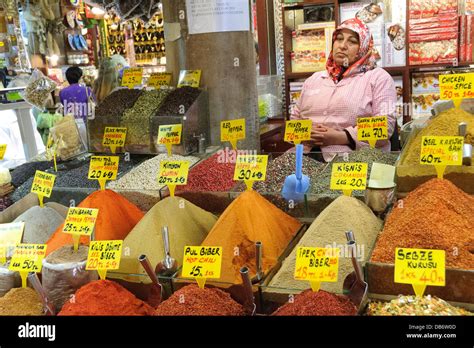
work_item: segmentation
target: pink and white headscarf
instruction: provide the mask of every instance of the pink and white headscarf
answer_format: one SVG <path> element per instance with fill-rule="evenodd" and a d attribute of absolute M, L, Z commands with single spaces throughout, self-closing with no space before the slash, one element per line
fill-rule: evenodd
<path fill-rule="evenodd" d="M 355 62 L 347 68 L 337 65 L 333 57 L 333 53 L 332 50 L 326 64 L 326 68 L 330 76 L 336 84 L 343 78 L 351 76 L 360 73 L 364 73 L 375 68 L 376 66 L 376 58 L 374 54 L 373 47 L 374 47 L 373 38 L 367 26 L 363 22 L 356 18 L 352 18 L 345 21 L 339 26 L 333 34 L 332 41 L 333 45 L 340 30 L 344 29 L 348 29 L 358 34 L 360 45 L 357 61 Z"/>

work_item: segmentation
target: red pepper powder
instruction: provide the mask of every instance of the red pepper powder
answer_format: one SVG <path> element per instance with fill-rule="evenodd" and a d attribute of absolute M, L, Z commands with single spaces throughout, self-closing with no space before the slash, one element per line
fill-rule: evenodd
<path fill-rule="evenodd" d="M 352 316 L 357 315 L 357 307 L 352 303 L 348 297 L 331 293 L 321 290 L 315 292 L 309 289 L 295 296 L 293 302 L 285 304 L 276 310 L 272 315 L 275 316 Z"/>
<path fill-rule="evenodd" d="M 60 316 L 138 316 L 153 315 L 155 309 L 150 306 L 136 297 L 122 286 L 112 281 L 106 280 L 99 280 L 90 283 L 80 288 L 70 300 L 66 302 L 62 309 L 58 314 Z"/>
<path fill-rule="evenodd" d="M 196 284 L 191 284 L 177 291 L 167 300 L 161 303 L 156 310 L 155 315 L 160 316 L 240 316 L 245 315 L 244 309 L 240 304 L 233 300 L 229 294 L 217 288 L 211 288 L 207 287 L 200 289 Z"/>

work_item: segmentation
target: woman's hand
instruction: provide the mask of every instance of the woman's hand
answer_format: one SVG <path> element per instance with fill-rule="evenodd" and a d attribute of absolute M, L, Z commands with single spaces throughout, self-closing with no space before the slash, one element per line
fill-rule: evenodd
<path fill-rule="evenodd" d="M 311 139 L 313 143 L 317 146 L 342 145 L 349 145 L 349 141 L 346 132 L 342 130 L 336 130 L 332 128 L 319 125 L 312 129 Z"/>

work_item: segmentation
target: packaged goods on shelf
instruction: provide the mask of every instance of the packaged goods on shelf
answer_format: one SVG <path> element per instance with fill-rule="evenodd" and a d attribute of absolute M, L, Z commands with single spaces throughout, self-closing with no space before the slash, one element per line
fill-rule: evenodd
<path fill-rule="evenodd" d="M 290 113 L 291 115 L 293 109 L 301 95 L 301 90 L 302 92 L 304 82 L 290 82 L 290 103 L 289 107 Z"/>
<path fill-rule="evenodd" d="M 403 123 L 404 106 L 403 95 L 403 78 L 398 76 L 394 76 L 393 78 L 395 85 L 397 93 L 397 101 L 395 115 L 396 113 L 397 123 L 398 127 L 402 127 Z M 400 129 L 398 133 L 400 134 Z"/>
<path fill-rule="evenodd" d="M 410 40 L 409 47 L 410 51 L 409 56 L 409 63 L 412 65 L 435 64 L 446 63 L 453 63 L 457 58 L 457 45 L 458 47 L 457 33 L 443 35 L 437 34 L 424 35 L 416 36 L 410 35 L 409 42 Z"/>
<path fill-rule="evenodd" d="M 384 32 L 384 37 L 383 41 L 384 43 L 383 55 L 384 61 L 384 66 L 388 67 L 397 66 L 404 66 L 406 63 L 405 31 L 404 25 L 400 25 L 396 23 L 385 23 Z"/>
<path fill-rule="evenodd" d="M 39 316 L 44 315 L 43 310 L 43 305 L 37 293 L 33 289 L 26 287 L 28 288 L 14 288 L 9 291 L 6 295 L 0 298 L 0 316 Z"/>
<path fill-rule="evenodd" d="M 73 157 L 83 153 L 86 151 L 85 145 L 82 141 L 77 125 L 73 116 L 71 115 L 66 116 L 56 123 L 54 127 L 50 128 L 50 133 L 52 137 L 53 141 L 56 146 L 56 153 L 58 157 L 62 160 L 67 160 Z"/>
<path fill-rule="evenodd" d="M 409 12 L 410 18 L 428 18 L 443 15 L 449 15 L 458 13 L 458 0 L 411 0 L 410 5 Z"/>

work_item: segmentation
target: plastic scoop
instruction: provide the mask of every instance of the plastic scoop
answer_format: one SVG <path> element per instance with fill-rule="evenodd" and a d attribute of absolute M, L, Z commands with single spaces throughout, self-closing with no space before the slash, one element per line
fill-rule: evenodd
<path fill-rule="evenodd" d="M 302 174 L 303 154 L 303 145 L 299 144 L 296 147 L 296 172 L 285 179 L 284 185 L 282 191 L 282 197 L 288 201 L 300 202 L 304 200 L 304 195 L 308 190 L 310 186 L 310 180 L 308 176 Z"/>

